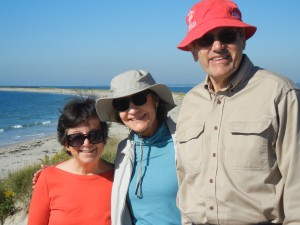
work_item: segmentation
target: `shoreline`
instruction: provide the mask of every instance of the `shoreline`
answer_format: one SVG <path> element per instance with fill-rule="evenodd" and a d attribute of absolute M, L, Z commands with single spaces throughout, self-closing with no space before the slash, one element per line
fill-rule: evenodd
<path fill-rule="evenodd" d="M 57 153 L 58 153 L 64 148 L 57 140 L 56 133 L 54 133 L 31 140 L 10 144 L 4 146 L 0 146 L 0 163 L 1 167 L 0 174 L 0 180 L 6 178 L 9 174 L 31 165 L 42 163 L 42 160 L 47 156 L 51 158 Z M 128 133 L 128 129 L 127 129 L 121 125 L 115 123 L 111 123 L 109 130 L 109 138 L 116 138 L 120 140 L 126 137 Z"/>
<path fill-rule="evenodd" d="M 9 144 L 4 146 L 0 146 L 0 163 L 1 167 L 0 174 L 0 180 L 6 177 L 11 172 L 13 172 L 35 163 L 39 163 L 39 160 L 44 159 L 45 155 L 52 157 L 55 153 L 60 152 L 63 147 L 58 142 L 56 138 L 56 133 L 44 136 L 35 139 L 22 142 L 18 143 Z M 100 97 L 102 95 L 109 92 L 108 90 L 84 89 L 79 92 L 75 89 L 43 88 L 6 88 L 0 87 L 0 91 L 11 91 L 34 92 L 40 92 L 56 94 L 79 94 L 77 93 L 86 94 L 95 94 Z M 116 123 L 110 123 L 109 136 L 114 137 L 121 139 L 125 138 L 128 134 L 128 129 L 121 125 Z M 169 112 L 169 115 L 176 121 L 180 106 L 183 98 L 185 94 L 172 92 L 175 103 L 177 106 Z"/>
<path fill-rule="evenodd" d="M 30 165 L 41 162 L 46 155 L 51 157 L 61 150 L 63 147 L 58 143 L 56 138 L 56 134 L 52 134 L 32 140 L 13 144 L 5 145 L 7 146 L 0 147 L 0 162 L 1 168 L 0 175 L 0 179 L 7 177 L 9 173 L 16 171 Z"/>
<path fill-rule="evenodd" d="M 106 94 L 110 91 L 109 90 L 99 89 L 75 89 L 77 88 L 71 89 L 63 88 L 59 88 L 35 87 L 0 87 L 0 91 L 7 91 L 26 92 L 35 92 L 42 93 L 61 94 L 78 94 L 82 93 L 87 94 L 95 94 L 99 95 Z"/>

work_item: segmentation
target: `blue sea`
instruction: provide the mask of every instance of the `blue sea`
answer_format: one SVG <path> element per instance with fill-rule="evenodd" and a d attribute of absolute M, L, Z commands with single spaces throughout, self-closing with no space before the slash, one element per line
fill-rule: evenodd
<path fill-rule="evenodd" d="M 0 147 L 21 142 L 32 140 L 56 133 L 57 119 L 58 119 L 59 111 L 65 103 L 73 95 L 44 93 L 28 92 L 0 91 Z M 181 92 L 186 93 L 195 85 L 168 85 L 172 92 Z M 82 89 L 95 89 L 108 90 L 109 86 L 93 87 L 85 87 L 77 86 L 67 87 L 57 86 L 53 88 Z M 296 86 L 300 87 L 299 82 Z M 49 87 L 40 87 L 44 89 Z"/>
<path fill-rule="evenodd" d="M 28 92 L 0 91 L 0 147 L 21 142 L 32 140 L 52 134 L 56 134 L 57 118 L 58 120 L 59 111 L 65 103 L 72 95 Z M 195 85 L 174 85 L 169 88 L 174 92 L 181 92 L 186 93 Z M 82 89 L 97 89 L 108 90 L 109 86 L 93 87 L 79 87 L 81 86 L 63 87 L 61 86 L 53 88 Z M 40 87 L 44 89 L 49 87 Z"/>

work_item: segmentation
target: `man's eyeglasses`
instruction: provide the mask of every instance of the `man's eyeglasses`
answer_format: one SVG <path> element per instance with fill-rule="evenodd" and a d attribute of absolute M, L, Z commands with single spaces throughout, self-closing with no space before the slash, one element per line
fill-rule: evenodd
<path fill-rule="evenodd" d="M 231 44 L 235 42 L 237 39 L 237 35 L 240 33 L 236 30 L 232 29 L 222 29 L 217 35 L 211 34 L 210 33 L 205 35 L 201 38 L 198 39 L 194 41 L 199 47 L 208 47 L 212 45 L 215 40 L 219 40 L 222 44 Z"/>
<path fill-rule="evenodd" d="M 78 147 L 82 146 L 86 138 L 87 139 L 93 144 L 97 144 L 100 143 L 104 141 L 103 133 L 99 130 L 93 130 L 95 131 L 91 131 L 87 134 L 86 135 L 78 133 L 74 134 L 67 135 L 67 144 L 70 146 L 74 147 Z"/>
<path fill-rule="evenodd" d="M 119 112 L 123 112 L 128 110 L 129 108 L 130 102 L 131 102 L 136 106 L 140 106 L 144 105 L 147 101 L 147 97 L 149 93 L 150 95 L 150 91 L 146 90 L 138 93 L 131 96 L 112 100 L 112 104 L 115 110 Z"/>

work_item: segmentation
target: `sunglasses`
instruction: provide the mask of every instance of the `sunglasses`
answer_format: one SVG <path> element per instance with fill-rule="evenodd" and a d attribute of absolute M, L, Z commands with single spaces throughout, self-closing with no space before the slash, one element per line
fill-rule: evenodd
<path fill-rule="evenodd" d="M 128 110 L 131 102 L 136 106 L 140 106 L 144 105 L 147 101 L 147 97 L 149 93 L 150 95 L 150 91 L 146 90 L 133 95 L 129 97 L 120 98 L 118 99 L 114 99 L 112 102 L 112 104 L 115 110 L 119 112 L 123 112 Z"/>
<path fill-rule="evenodd" d="M 232 29 L 223 29 L 225 30 L 221 30 L 217 35 L 211 34 L 207 34 L 203 36 L 203 37 L 196 40 L 195 41 L 196 44 L 200 47 L 208 47 L 212 45 L 215 40 L 219 40 L 222 44 L 230 44 L 234 43 L 237 39 L 237 35 L 238 35 L 237 31 Z"/>
<path fill-rule="evenodd" d="M 86 138 L 87 139 L 93 144 L 97 144 L 100 143 L 104 141 L 103 133 L 99 130 L 93 130 L 95 131 L 91 131 L 87 134 L 86 135 L 78 133 L 74 134 L 67 135 L 67 141 L 68 145 L 74 147 L 78 147 L 82 146 Z"/>

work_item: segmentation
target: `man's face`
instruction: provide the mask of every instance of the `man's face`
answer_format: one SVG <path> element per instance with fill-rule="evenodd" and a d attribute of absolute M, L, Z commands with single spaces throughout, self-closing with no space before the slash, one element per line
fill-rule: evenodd
<path fill-rule="evenodd" d="M 245 39 L 243 33 L 240 29 L 232 28 L 224 28 L 215 29 L 207 33 L 200 39 L 195 40 L 191 45 L 191 51 L 194 57 L 195 61 L 199 61 L 205 72 L 208 74 L 215 89 L 215 91 L 224 87 L 227 86 L 230 75 L 234 73 L 237 69 L 242 59 L 243 51 L 245 47 Z"/>

